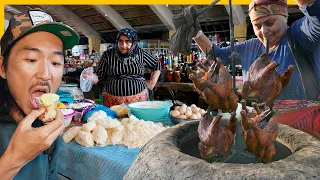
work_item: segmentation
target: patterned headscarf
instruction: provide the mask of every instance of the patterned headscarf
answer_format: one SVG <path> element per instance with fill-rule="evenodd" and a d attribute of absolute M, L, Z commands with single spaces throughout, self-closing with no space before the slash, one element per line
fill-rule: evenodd
<path fill-rule="evenodd" d="M 260 18 L 272 15 L 282 15 L 286 17 L 288 17 L 287 4 L 286 0 L 252 0 L 249 6 L 249 14 L 251 21 L 254 21 Z"/>
<path fill-rule="evenodd" d="M 138 51 L 139 45 L 139 43 L 137 35 L 132 29 L 126 28 L 124 28 L 120 30 L 117 36 L 116 45 L 117 53 L 120 59 L 123 60 L 125 58 L 134 57 Z M 131 39 L 132 43 L 132 45 L 130 49 L 126 54 L 122 54 L 120 51 L 118 44 L 119 39 L 122 34 L 127 36 L 127 37 Z"/>

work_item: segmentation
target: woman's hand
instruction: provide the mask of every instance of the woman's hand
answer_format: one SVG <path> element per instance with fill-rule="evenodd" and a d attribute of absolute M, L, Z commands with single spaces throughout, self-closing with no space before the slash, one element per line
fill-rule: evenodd
<path fill-rule="evenodd" d="M 17 128 L 11 138 L 6 151 L 0 159 L 0 177 L 7 179 L 13 178 L 25 164 L 32 160 L 42 152 L 50 147 L 53 143 L 63 131 L 65 127 L 64 124 L 64 118 L 62 114 L 59 109 L 56 109 L 57 113 L 55 120 L 48 122 L 43 126 L 38 128 L 33 128 L 32 124 L 40 115 L 44 113 L 44 109 L 37 110 L 33 110 L 19 123 Z"/>
<path fill-rule="evenodd" d="M 82 75 L 84 79 L 92 81 L 93 84 L 97 84 L 99 80 L 98 77 L 94 72 L 93 68 L 91 67 L 84 69 L 82 73 Z"/>
<path fill-rule="evenodd" d="M 91 67 L 84 69 L 82 73 L 82 75 L 84 79 L 92 81 L 93 72 L 93 68 Z"/>

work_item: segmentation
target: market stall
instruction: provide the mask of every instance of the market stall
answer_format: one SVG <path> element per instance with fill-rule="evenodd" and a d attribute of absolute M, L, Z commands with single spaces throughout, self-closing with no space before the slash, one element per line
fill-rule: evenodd
<path fill-rule="evenodd" d="M 81 145 L 75 140 L 71 140 L 68 142 L 63 142 L 63 150 L 57 164 L 59 174 L 70 179 L 122 179 L 138 156 L 143 146 L 132 148 L 122 144 L 111 144 L 102 146 L 95 143 L 89 147 L 84 146 L 85 144 Z M 274 104 L 274 109 L 279 112 L 278 122 L 289 125 L 295 128 L 300 129 L 316 137 L 319 137 L 320 111 L 319 101 L 299 101 L 277 100 Z M 177 123 L 182 123 L 196 121 L 191 119 L 199 119 L 198 117 L 194 118 L 191 118 L 190 114 L 197 114 L 202 109 L 194 105 L 189 105 L 177 104 L 172 107 L 169 115 L 169 111 L 168 111 L 165 118 L 155 120 L 151 122 L 161 122 L 164 127 L 171 127 Z M 80 118 L 76 115 L 73 116 L 73 120 L 67 128 L 65 134 L 72 128 L 77 127 L 82 127 L 90 121 L 82 112 L 87 109 L 88 106 L 99 106 L 92 101 L 82 99 L 81 95 L 77 95 L 76 87 L 71 85 L 64 85 L 60 89 L 74 93 L 76 98 L 75 102 L 79 102 L 68 106 L 78 112 L 78 115 L 82 114 Z M 128 114 L 121 114 L 122 117 L 116 119 L 120 122 L 127 117 L 129 117 Z M 117 114 L 118 107 L 112 108 Z M 288 114 L 291 118 L 288 122 Z M 106 119 L 111 119 L 106 116 L 103 117 Z M 179 122 L 178 119 L 186 119 Z M 205 111 L 201 113 L 204 115 Z M 219 113 L 217 110 L 215 113 Z M 180 115 L 175 114 L 176 112 Z"/>
<path fill-rule="evenodd" d="M 231 0 L 229 6 L 213 6 L 220 0 L 216 0 L 210 5 L 196 5 L 192 6 L 180 5 L 76 5 L 51 6 L 45 5 L 5 5 L 6 16 L 13 17 L 21 12 L 36 8 L 41 8 L 77 31 L 80 37 L 79 47 L 67 50 L 65 58 L 62 81 L 59 90 L 54 94 L 62 73 L 51 76 L 55 86 L 50 87 L 51 79 L 44 83 L 46 75 L 40 76 L 44 66 L 37 66 L 39 70 L 35 76 L 39 85 L 48 87 L 35 87 L 39 92 L 31 92 L 32 109 L 45 108 L 45 113 L 38 118 L 45 123 L 57 120 L 58 108 L 62 111 L 66 128 L 63 133 L 53 133 L 62 137 L 62 148 L 56 166 L 57 172 L 67 179 L 101 179 L 105 180 L 129 179 L 259 179 L 320 179 L 320 105 L 318 49 L 319 35 L 319 0 L 304 2 L 297 0 L 299 6 L 289 7 L 285 0 L 272 1 L 264 0 L 253 1 L 249 6 L 233 6 Z M 59 146 L 54 145 L 42 152 L 50 159 L 52 147 L 56 153 Z M 43 61 L 27 59 L 31 67 Z M 67 32 L 60 31 L 64 37 L 68 36 Z M 4 58 L 5 62 L 11 62 L 10 58 Z M 295 25 L 293 21 L 302 17 Z M 237 46 L 237 38 L 241 44 Z"/>
<path fill-rule="evenodd" d="M 60 97 L 59 107 L 65 116 L 65 123 L 67 127 L 63 135 L 63 148 L 57 164 L 58 172 L 61 176 L 72 179 L 121 179 L 125 174 L 135 159 L 143 145 L 154 136 L 173 125 L 168 117 L 170 108 L 173 104 L 171 102 L 163 101 L 144 102 L 141 104 L 118 105 L 108 108 L 89 99 L 85 99 L 80 89 L 74 84 L 63 84 L 57 93 Z M 152 109 L 158 113 L 155 117 Z"/>

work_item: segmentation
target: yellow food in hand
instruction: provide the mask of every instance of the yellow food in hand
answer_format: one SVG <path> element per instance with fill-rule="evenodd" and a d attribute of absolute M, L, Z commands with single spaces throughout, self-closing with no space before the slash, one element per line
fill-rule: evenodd
<path fill-rule="evenodd" d="M 57 107 L 60 109 L 65 109 L 66 107 L 66 105 L 60 102 L 58 102 Z"/>
<path fill-rule="evenodd" d="M 59 98 L 59 96 L 55 94 L 51 93 L 45 93 L 47 94 L 43 94 L 38 100 L 39 108 L 45 108 L 45 113 L 38 118 L 44 122 L 51 121 L 55 119 L 57 113 L 56 112 L 57 105 Z"/>

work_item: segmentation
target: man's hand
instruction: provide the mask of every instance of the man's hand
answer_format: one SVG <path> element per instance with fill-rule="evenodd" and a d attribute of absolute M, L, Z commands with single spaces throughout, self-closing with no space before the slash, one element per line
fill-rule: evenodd
<path fill-rule="evenodd" d="M 310 5 L 314 3 L 315 2 L 317 1 L 315 0 L 294 0 L 300 8 L 301 7 L 302 7 Z"/>
<path fill-rule="evenodd" d="M 56 119 L 50 122 L 46 122 L 44 126 L 37 128 L 33 128 L 32 124 L 40 115 L 44 113 L 44 109 L 37 110 L 32 110 L 30 114 L 25 117 L 19 124 L 13 135 L 10 140 L 8 147 L 5 154 L 11 157 L 11 161 L 14 165 L 22 167 L 37 156 L 43 151 L 49 148 L 52 144 L 58 137 L 63 131 L 65 127 L 64 124 L 64 119 L 63 115 L 59 109 L 56 109 L 57 113 Z"/>

